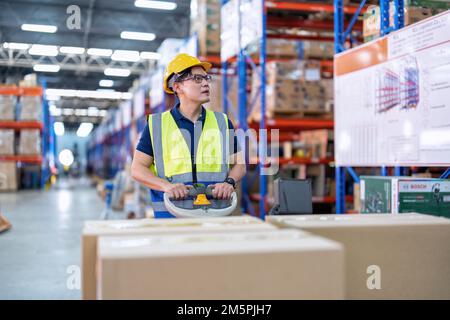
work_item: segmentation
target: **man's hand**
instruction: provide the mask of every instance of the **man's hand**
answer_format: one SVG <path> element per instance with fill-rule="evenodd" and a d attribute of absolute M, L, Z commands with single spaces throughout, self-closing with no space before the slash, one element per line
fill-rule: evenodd
<path fill-rule="evenodd" d="M 231 198 L 231 194 L 235 191 L 232 185 L 228 183 L 224 182 L 223 183 L 219 183 L 211 185 L 210 186 L 215 188 L 212 191 L 212 193 L 213 197 L 219 199 L 225 199 L 227 200 Z"/>
<path fill-rule="evenodd" d="M 173 198 L 177 200 L 184 199 L 188 196 L 188 191 L 189 193 L 188 187 L 182 183 L 178 183 L 172 184 L 168 183 L 164 188 L 164 192 L 167 193 L 170 198 Z"/>

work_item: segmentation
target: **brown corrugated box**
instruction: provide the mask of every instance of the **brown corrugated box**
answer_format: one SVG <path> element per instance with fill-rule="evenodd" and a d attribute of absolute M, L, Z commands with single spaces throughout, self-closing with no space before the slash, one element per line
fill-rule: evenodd
<path fill-rule="evenodd" d="M 344 255 L 342 247 L 339 243 L 303 232 L 274 230 L 261 232 L 219 233 L 161 236 L 109 237 L 100 237 L 98 244 L 99 274 L 99 299 L 240 299 L 342 299 L 344 295 Z"/>
<path fill-rule="evenodd" d="M 0 155 L 14 155 L 14 149 L 15 143 L 14 145 L 15 135 L 14 130 L 10 129 L 0 129 Z"/>
<path fill-rule="evenodd" d="M 11 121 L 15 120 L 15 109 L 16 97 L 12 95 L 0 95 L 0 121 Z"/>
<path fill-rule="evenodd" d="M 17 166 L 15 162 L 4 161 L 0 161 L 0 191 L 13 191 L 17 190 Z"/>
<path fill-rule="evenodd" d="M 191 233 L 219 232 L 221 231 L 234 232 L 258 230 L 274 230 L 273 226 L 265 223 L 259 219 L 253 218 L 249 216 L 240 216 L 238 217 L 212 218 L 196 219 L 156 219 L 128 220 L 96 221 L 87 221 L 84 226 L 82 240 L 82 295 L 83 299 L 95 299 L 96 295 L 96 280 L 95 263 L 97 255 L 97 240 L 99 236 L 118 236 L 148 234 L 157 234 L 161 235 L 174 233 L 178 234 Z"/>
<path fill-rule="evenodd" d="M 208 0 L 195 0 L 196 6 L 193 7 L 197 10 L 191 12 L 191 34 L 197 33 L 198 37 L 199 51 L 200 55 L 205 56 L 209 54 L 219 54 L 221 42 L 220 39 L 220 2 Z"/>
<path fill-rule="evenodd" d="M 20 131 L 19 150 L 19 154 L 24 155 L 37 155 L 41 154 L 41 139 L 40 130 L 38 129 L 25 129 Z"/>
<path fill-rule="evenodd" d="M 20 99 L 21 106 L 19 120 L 30 121 L 41 121 L 42 117 L 42 106 L 41 97 L 39 96 L 22 96 Z"/>
<path fill-rule="evenodd" d="M 445 218 L 414 214 L 399 214 L 395 215 L 381 214 L 351 214 L 347 215 L 316 215 L 294 216 L 269 216 L 267 221 L 281 227 L 298 229 L 306 231 L 343 243 L 346 254 L 346 298 L 351 299 L 450 299 L 450 251 L 448 247 L 450 240 L 450 220 Z M 374 271 L 378 266 L 380 273 Z"/>

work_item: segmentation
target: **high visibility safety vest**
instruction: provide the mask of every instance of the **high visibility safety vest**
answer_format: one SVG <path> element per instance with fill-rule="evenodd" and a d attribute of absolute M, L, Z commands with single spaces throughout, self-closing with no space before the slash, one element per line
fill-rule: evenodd
<path fill-rule="evenodd" d="M 150 168 L 155 175 L 172 183 L 176 183 L 193 184 L 192 162 L 190 149 L 191 145 L 186 140 L 174 119 L 170 111 L 149 115 L 148 121 L 154 157 L 154 161 Z M 206 110 L 206 113 L 203 128 L 199 137 L 189 137 L 196 140 L 193 146 L 197 146 L 194 160 L 196 165 L 196 169 L 197 183 L 201 183 L 206 185 L 223 182 L 227 177 L 229 169 L 229 154 L 230 156 L 229 144 L 228 117 L 223 113 Z M 156 218 L 173 218 L 174 216 L 168 212 L 164 204 L 162 191 L 150 190 L 152 204 Z"/>

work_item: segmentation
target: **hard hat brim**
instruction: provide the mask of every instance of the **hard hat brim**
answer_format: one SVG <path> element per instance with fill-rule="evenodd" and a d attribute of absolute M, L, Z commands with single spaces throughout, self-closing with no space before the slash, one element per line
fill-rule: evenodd
<path fill-rule="evenodd" d="M 195 64 L 191 66 L 182 70 L 177 70 L 177 73 L 179 73 L 187 69 L 190 69 L 196 67 L 201 67 L 207 72 L 211 69 L 212 65 L 211 63 L 207 62 L 200 62 L 202 63 Z M 173 90 L 170 89 L 167 85 L 167 79 L 164 84 L 164 90 L 165 92 L 170 94 L 174 94 Z"/>

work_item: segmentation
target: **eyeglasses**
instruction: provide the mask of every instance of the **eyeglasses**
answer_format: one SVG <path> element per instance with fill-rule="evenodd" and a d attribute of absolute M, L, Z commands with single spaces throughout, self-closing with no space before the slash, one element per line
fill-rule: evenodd
<path fill-rule="evenodd" d="M 211 82 L 212 78 L 210 75 L 205 75 L 195 74 L 190 77 L 188 77 L 184 79 L 179 80 L 179 82 L 193 79 L 195 83 L 200 84 L 205 80 L 209 83 Z"/>

